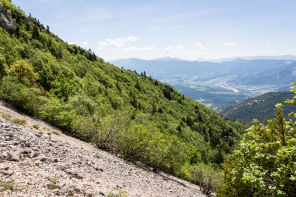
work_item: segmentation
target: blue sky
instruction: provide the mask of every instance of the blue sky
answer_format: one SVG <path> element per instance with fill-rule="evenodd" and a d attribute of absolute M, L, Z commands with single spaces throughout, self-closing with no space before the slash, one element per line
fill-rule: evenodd
<path fill-rule="evenodd" d="M 170 56 L 178 58 L 191 60 L 202 59 L 217 59 L 222 58 L 267 55 L 296 55 L 296 0 L 290 0 L 161 0 L 151 0 L 147 1 L 141 0 L 12 0 L 13 3 L 29 14 L 39 19 L 42 24 L 49 25 L 51 31 L 65 41 L 79 45 L 87 49 L 91 49 L 100 57 L 106 60 L 110 60 L 135 57 L 136 58 L 150 59 Z"/>

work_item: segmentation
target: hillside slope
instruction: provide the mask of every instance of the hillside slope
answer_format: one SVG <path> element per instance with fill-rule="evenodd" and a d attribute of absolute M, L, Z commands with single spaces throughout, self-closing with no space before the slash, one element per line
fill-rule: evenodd
<path fill-rule="evenodd" d="M 241 103 L 234 106 L 232 106 L 220 113 L 222 115 L 230 118 L 234 118 L 244 122 L 252 122 L 254 118 L 255 119 L 260 120 L 258 121 L 262 122 L 266 119 L 271 119 L 274 117 L 275 111 L 275 105 L 279 103 L 283 103 L 283 112 L 285 116 L 285 118 L 288 118 L 288 114 L 295 110 L 295 106 L 291 105 L 287 105 L 283 102 L 294 97 L 292 92 L 271 92 L 255 97 L 249 98 L 244 101 Z"/>
<path fill-rule="evenodd" d="M 40 195 L 49 196 L 53 195 L 66 196 L 70 195 L 81 196 L 106 196 L 126 192 L 126 196 L 203 196 L 199 190 L 199 187 L 165 174 L 157 174 L 138 167 L 106 152 L 100 150 L 89 144 L 63 134 L 59 134 L 57 130 L 40 121 L 37 121 L 27 116 L 19 114 L 0 104 L 0 188 L 0 196 L 27 196 Z M 22 120 L 24 125 L 16 125 L 10 121 L 16 122 L 16 120 Z M 38 130 L 36 126 L 39 125 Z"/>
<path fill-rule="evenodd" d="M 138 73 L 116 67 L 96 56 L 90 49 L 86 50 L 76 45 L 72 45 L 62 41 L 38 20 L 31 16 L 27 17 L 23 11 L 17 8 L 7 0 L 0 0 L 0 12 L 14 22 L 14 31 L 9 33 L 4 29 L 0 27 L 0 99 L 12 105 L 17 109 L 53 125 L 70 135 L 95 145 L 99 148 L 119 155 L 123 158 L 135 163 L 140 163 L 156 171 L 163 171 L 187 179 L 192 179 L 189 172 L 192 167 L 200 163 L 213 164 L 218 167 L 223 161 L 225 156 L 231 152 L 235 144 L 240 140 L 246 126 L 238 121 L 225 119 L 215 112 L 181 94 L 170 86 L 159 82 L 143 73 Z M 4 19 L 0 23 L 7 23 Z"/>

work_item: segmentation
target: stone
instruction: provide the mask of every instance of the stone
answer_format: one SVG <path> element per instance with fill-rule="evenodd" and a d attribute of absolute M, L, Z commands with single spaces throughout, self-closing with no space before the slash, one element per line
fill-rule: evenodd
<path fill-rule="evenodd" d="M 69 164 L 61 163 L 56 163 L 55 166 L 62 170 L 67 170 L 65 169 L 69 168 Z"/>
<path fill-rule="evenodd" d="M 4 170 L 0 171 L 3 175 L 5 175 L 10 176 L 14 174 L 14 171 L 10 170 L 5 171 L 7 170 Z"/>
<path fill-rule="evenodd" d="M 47 157 L 43 155 L 39 155 L 39 156 L 35 158 L 35 160 L 39 160 L 43 162 L 47 160 L 48 158 Z"/>
<path fill-rule="evenodd" d="M 61 188 L 65 186 L 66 184 L 66 182 L 65 181 L 61 181 L 63 182 L 59 183 L 59 185 Z"/>
<path fill-rule="evenodd" d="M 29 156 L 31 158 L 33 158 L 39 156 L 39 153 L 34 151 L 33 150 Z"/>
<path fill-rule="evenodd" d="M 8 152 L 8 156 L 7 154 L 8 157 L 7 160 L 12 161 L 20 161 L 21 157 L 19 152 L 13 151 L 15 152 Z"/>
<path fill-rule="evenodd" d="M 48 184 L 45 186 L 49 189 L 53 189 L 51 190 L 58 189 L 60 190 L 62 188 L 58 185 L 54 184 Z"/>
<path fill-rule="evenodd" d="M 73 175 L 73 177 L 79 179 L 83 179 L 84 178 L 83 175 L 77 172 L 74 172 Z"/>
<path fill-rule="evenodd" d="M 21 143 L 18 141 L 9 141 L 8 144 L 13 145 L 19 145 Z"/>
<path fill-rule="evenodd" d="M 5 165 L 7 164 L 1 163 L 0 164 L 0 170 L 8 170 L 9 168 L 9 166 Z"/>

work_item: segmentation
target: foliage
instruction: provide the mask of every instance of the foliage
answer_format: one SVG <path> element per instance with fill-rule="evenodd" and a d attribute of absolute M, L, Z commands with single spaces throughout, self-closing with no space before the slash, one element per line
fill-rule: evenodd
<path fill-rule="evenodd" d="M 201 188 L 201 189 L 204 194 L 209 195 L 217 189 L 221 185 L 222 179 L 222 175 L 221 171 L 213 168 L 212 166 L 204 164 L 205 163 L 200 163 L 200 164 L 192 166 L 189 169 L 190 174 L 189 179 L 192 182 L 202 187 Z"/>
<path fill-rule="evenodd" d="M 39 130 L 40 126 L 38 124 L 34 124 L 32 127 L 35 129 Z"/>
<path fill-rule="evenodd" d="M 225 172 L 224 182 L 225 186 L 221 191 L 221 196 L 295 196 L 296 194 L 296 140 L 296 122 L 291 119 L 286 121 L 281 111 L 280 112 L 282 104 L 278 104 L 276 111 L 275 118 L 265 121 L 265 124 L 259 123 L 256 119 L 253 126 L 249 128 L 242 141 L 239 148 L 235 151 L 228 161 L 224 166 Z M 295 97 L 287 101 L 287 103 L 295 104 Z M 295 93 L 295 86 L 291 86 L 291 91 Z"/>
<path fill-rule="evenodd" d="M 3 187 L 4 190 L 9 190 L 13 191 L 14 189 L 14 181 L 12 180 L 8 181 L 4 181 L 0 180 L 0 186 Z"/>
<path fill-rule="evenodd" d="M 26 120 L 23 120 L 21 119 L 16 118 L 12 120 L 13 123 L 18 124 L 24 126 L 27 124 Z"/>
<path fill-rule="evenodd" d="M 73 95 L 75 94 L 76 90 L 75 83 L 66 77 L 62 74 L 60 74 L 58 78 L 53 83 L 52 81 L 52 86 L 51 93 L 56 96 L 56 97 L 65 101 L 68 101 L 68 98 Z"/>
<path fill-rule="evenodd" d="M 7 74 L 7 68 L 4 58 L 1 58 L 0 56 L 0 79 Z"/>
<path fill-rule="evenodd" d="M 234 120 L 225 119 L 213 111 L 181 94 L 170 86 L 159 82 L 143 73 L 140 75 L 135 71 L 120 69 L 104 61 L 89 50 L 64 42 L 46 28 L 35 18 L 31 16 L 27 17 L 22 11 L 6 0 L 0 0 L 3 4 L 3 10 L 10 10 L 18 28 L 15 32 L 9 33 L 0 27 L 0 61 L 1 65 L 0 74 L 0 99 L 8 103 L 21 111 L 48 122 L 64 132 L 95 145 L 99 148 L 108 150 L 122 157 L 158 171 L 164 171 L 183 178 L 188 178 L 189 174 L 186 166 L 196 165 L 201 162 L 218 164 L 222 162 L 225 156 L 231 152 L 234 146 L 240 139 L 246 125 Z"/>
<path fill-rule="evenodd" d="M 33 72 L 32 68 L 23 60 L 18 60 L 11 65 L 10 69 L 10 73 L 11 75 L 16 77 L 17 78 L 23 83 L 27 85 L 33 85 L 38 78 L 38 76 L 37 74 Z"/>

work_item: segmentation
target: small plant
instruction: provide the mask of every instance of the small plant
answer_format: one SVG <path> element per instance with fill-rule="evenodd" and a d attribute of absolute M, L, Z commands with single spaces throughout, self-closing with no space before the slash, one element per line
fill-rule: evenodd
<path fill-rule="evenodd" d="M 40 126 L 38 124 L 34 124 L 33 127 L 35 129 L 39 130 Z"/>
<path fill-rule="evenodd" d="M 107 196 L 108 197 L 127 197 L 127 192 L 125 190 L 121 190 L 120 189 L 119 194 L 114 194 L 112 193 Z"/>
<path fill-rule="evenodd" d="M 4 189 L 5 190 L 11 190 L 12 191 L 14 187 L 14 181 L 10 180 L 11 181 L 2 182 L 4 181 L 0 180 L 0 187 L 1 185 Z"/>
<path fill-rule="evenodd" d="M 11 120 L 11 115 L 9 114 L 2 114 L 2 118 L 6 119 L 7 120 Z"/>
<path fill-rule="evenodd" d="M 60 135 L 62 133 L 58 132 L 60 131 L 54 130 L 52 133 L 56 135 Z"/>
<path fill-rule="evenodd" d="M 24 126 L 28 123 L 26 122 L 28 121 L 20 119 L 16 118 L 12 120 L 13 123 Z"/>
<path fill-rule="evenodd" d="M 50 137 L 52 133 L 49 132 L 47 133 Z"/>
<path fill-rule="evenodd" d="M 49 181 L 53 184 L 55 184 L 57 180 L 56 178 L 49 178 Z"/>
<path fill-rule="evenodd" d="M 202 163 L 199 164 L 193 167 L 192 165 L 189 169 L 190 176 L 189 174 L 189 179 L 191 182 L 196 184 L 200 186 L 201 188 L 201 190 L 204 194 L 209 195 L 214 192 L 215 192 L 216 188 L 217 190 L 221 184 L 222 180 L 222 176 L 221 172 L 220 172 L 209 165 L 204 164 Z"/>

